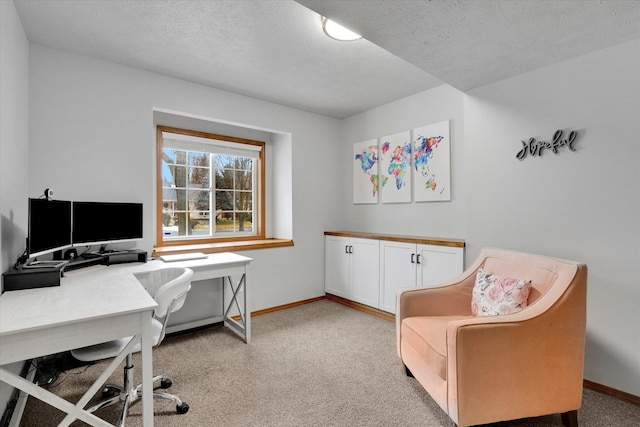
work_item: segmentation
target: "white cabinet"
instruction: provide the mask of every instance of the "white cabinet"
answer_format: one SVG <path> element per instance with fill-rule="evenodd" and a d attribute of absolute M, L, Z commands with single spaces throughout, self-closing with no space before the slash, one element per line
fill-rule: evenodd
<path fill-rule="evenodd" d="M 325 236 L 325 292 L 345 298 L 349 298 L 350 272 L 350 257 L 348 252 L 350 239 L 345 237 L 333 236 Z"/>
<path fill-rule="evenodd" d="M 396 312 L 396 297 L 398 289 L 409 287 L 435 286 L 451 280 L 463 272 L 464 266 L 464 241 L 452 239 L 438 239 L 417 237 L 345 232 L 325 232 L 325 292 L 392 313 Z"/>
<path fill-rule="evenodd" d="M 464 251 L 462 247 L 454 247 L 381 240 L 380 245 L 380 309 L 392 313 L 396 312 L 396 297 L 398 289 L 409 287 L 420 287 L 437 286 L 456 277 L 464 271 Z"/>
<path fill-rule="evenodd" d="M 418 266 L 417 286 L 422 287 L 429 287 L 436 286 L 455 278 L 463 272 L 464 268 L 464 253 L 463 248 L 418 244 L 416 249 L 417 257 L 416 262 Z"/>
<path fill-rule="evenodd" d="M 379 301 L 379 294 L 377 285 L 379 282 L 379 240 L 359 239 L 353 238 L 351 244 L 350 250 L 351 262 L 351 277 L 350 298 L 354 301 L 374 307 L 378 307 Z"/>
<path fill-rule="evenodd" d="M 416 276 L 417 272 L 416 255 L 416 243 L 388 241 L 382 241 L 380 247 L 380 309 L 394 314 L 396 310 L 396 298 L 397 290 L 401 288 L 412 287 L 416 287 Z"/>
<path fill-rule="evenodd" d="M 327 235 L 325 239 L 325 292 L 332 294 L 374 307 L 378 307 L 379 299 L 378 289 L 379 283 L 379 241 L 374 239 L 366 239 Z"/>

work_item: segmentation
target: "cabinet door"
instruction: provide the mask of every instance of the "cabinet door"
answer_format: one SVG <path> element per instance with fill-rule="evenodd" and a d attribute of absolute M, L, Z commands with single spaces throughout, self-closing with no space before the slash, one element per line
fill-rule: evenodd
<path fill-rule="evenodd" d="M 380 241 L 380 309 L 392 313 L 396 313 L 396 305 L 397 291 L 402 288 L 412 287 L 416 287 L 416 244 L 412 243 L 387 241 Z"/>
<path fill-rule="evenodd" d="M 349 243 L 349 239 L 345 237 L 333 236 L 325 236 L 325 292 L 345 298 L 349 298 L 350 269 L 350 256 L 348 252 Z"/>
<path fill-rule="evenodd" d="M 352 250 L 351 257 L 351 263 L 352 273 L 351 278 L 350 299 L 357 302 L 378 308 L 379 302 L 379 240 L 353 238 L 351 241 Z"/>
<path fill-rule="evenodd" d="M 419 257 L 418 264 L 419 278 L 418 286 L 429 287 L 438 286 L 458 276 L 463 272 L 464 256 L 463 248 L 429 245 L 417 245 L 417 250 Z"/>

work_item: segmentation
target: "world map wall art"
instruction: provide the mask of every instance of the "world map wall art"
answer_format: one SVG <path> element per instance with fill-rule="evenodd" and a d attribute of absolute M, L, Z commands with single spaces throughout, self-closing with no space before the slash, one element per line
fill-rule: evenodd
<path fill-rule="evenodd" d="M 412 133 L 413 145 L 412 149 L 414 200 L 418 202 L 425 201 L 451 201 L 450 168 L 450 121 L 443 121 L 434 124 L 414 129 Z"/>
<path fill-rule="evenodd" d="M 379 181 L 381 198 L 382 203 L 394 203 L 411 202 L 411 145 L 410 132 L 407 131 L 392 135 L 380 138 L 379 154 L 380 164 L 379 173 L 381 177 Z"/>
<path fill-rule="evenodd" d="M 372 139 L 354 144 L 353 149 L 353 196 L 354 204 L 378 203 L 378 181 L 379 177 L 378 172 L 378 144 L 377 139 Z"/>
<path fill-rule="evenodd" d="M 387 136 L 355 143 L 353 147 L 353 204 L 398 203 L 433 201 L 451 201 L 450 168 L 450 120 L 437 123 Z"/>

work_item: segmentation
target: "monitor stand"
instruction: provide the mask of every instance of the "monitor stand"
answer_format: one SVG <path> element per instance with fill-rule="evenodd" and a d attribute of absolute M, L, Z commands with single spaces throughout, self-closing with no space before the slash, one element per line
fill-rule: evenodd
<path fill-rule="evenodd" d="M 60 260 L 52 260 L 42 261 L 34 260 L 27 263 L 22 267 L 27 269 L 38 268 L 55 268 L 53 269 L 59 268 L 65 265 L 68 261 Z"/>
<path fill-rule="evenodd" d="M 107 266 L 113 264 L 135 262 L 147 262 L 147 251 L 135 249 L 125 250 L 105 250 L 103 246 L 102 246 L 99 251 L 92 251 L 83 253 L 81 257 L 85 259 L 99 258 L 104 260 L 104 264 Z"/>
<path fill-rule="evenodd" d="M 125 254 L 129 252 L 128 250 L 112 250 L 106 249 L 107 245 L 108 244 L 102 244 L 99 249 L 100 250 L 85 252 L 84 254 L 89 256 L 90 257 L 101 257 L 105 256 L 114 255 Z"/>

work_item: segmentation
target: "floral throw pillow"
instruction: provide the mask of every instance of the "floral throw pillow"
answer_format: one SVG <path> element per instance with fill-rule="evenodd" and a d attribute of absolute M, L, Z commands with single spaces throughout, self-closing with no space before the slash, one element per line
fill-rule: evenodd
<path fill-rule="evenodd" d="M 520 311 L 527 306 L 527 301 L 531 286 L 531 280 L 523 280 L 503 277 L 495 274 L 488 273 L 481 269 L 478 269 L 472 296 L 472 314 L 475 316 L 490 316 L 514 313 Z"/>

